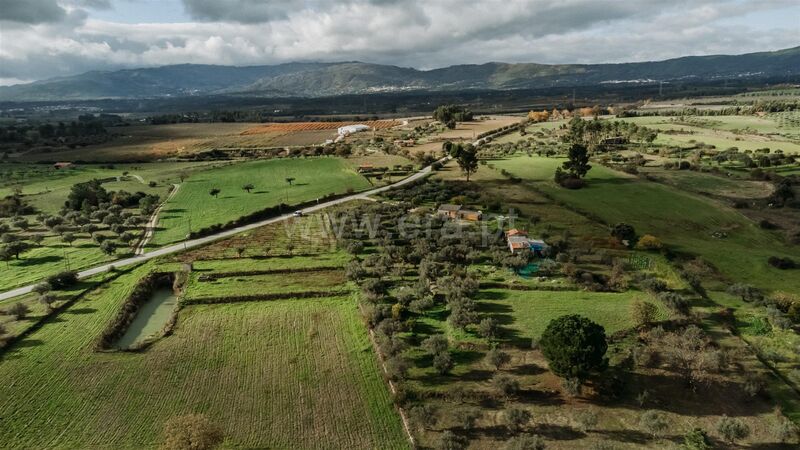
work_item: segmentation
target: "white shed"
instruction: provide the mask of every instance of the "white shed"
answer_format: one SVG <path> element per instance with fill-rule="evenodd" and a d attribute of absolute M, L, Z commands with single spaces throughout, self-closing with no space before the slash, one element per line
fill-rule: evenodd
<path fill-rule="evenodd" d="M 342 136 L 346 136 L 350 134 L 366 131 L 370 129 L 370 127 L 366 125 L 362 124 L 356 124 L 352 125 L 349 125 L 338 128 L 338 135 Z"/>

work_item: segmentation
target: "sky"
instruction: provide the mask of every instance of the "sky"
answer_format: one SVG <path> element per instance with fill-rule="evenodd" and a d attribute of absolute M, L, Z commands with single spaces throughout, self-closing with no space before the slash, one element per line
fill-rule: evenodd
<path fill-rule="evenodd" d="M 360 61 L 428 69 L 458 64 L 476 64 L 488 62 L 593 63 L 659 60 L 689 55 L 738 54 L 800 46 L 800 0 L 232 0 L 0 0 L 0 86 L 86 72 L 185 63 L 239 65 L 274 64 L 293 61 Z"/>

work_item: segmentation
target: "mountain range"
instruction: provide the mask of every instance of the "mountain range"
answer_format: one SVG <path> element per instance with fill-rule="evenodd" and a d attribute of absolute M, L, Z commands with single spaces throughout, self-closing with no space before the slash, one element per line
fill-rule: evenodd
<path fill-rule="evenodd" d="M 796 78 L 800 73 L 800 46 L 784 50 L 736 55 L 690 56 L 661 61 L 611 64 L 581 64 L 489 63 L 478 65 L 459 65 L 430 70 L 424 70 L 358 62 L 318 63 L 292 63 L 243 67 L 229 66 L 186 64 L 112 71 L 91 71 L 79 75 L 54 78 L 31 83 L 0 87 L 0 101 L 57 101 L 107 99 L 127 99 L 216 95 L 259 97 L 315 97 L 386 92 L 531 89 L 553 87 L 591 86 L 612 83 L 642 83 L 715 80 L 743 78 Z"/>

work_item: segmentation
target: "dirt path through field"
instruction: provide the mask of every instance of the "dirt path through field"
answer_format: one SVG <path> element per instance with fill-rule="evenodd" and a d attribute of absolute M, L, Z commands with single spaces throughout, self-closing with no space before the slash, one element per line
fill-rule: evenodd
<path fill-rule="evenodd" d="M 182 184 L 173 184 L 174 187 L 164 202 L 162 202 L 152 215 L 146 226 L 144 235 L 135 249 L 134 255 L 139 256 L 143 254 L 146 246 L 152 238 L 153 235 L 157 226 L 159 214 L 162 208 L 177 192 Z M 137 176 L 140 180 L 142 178 Z"/>

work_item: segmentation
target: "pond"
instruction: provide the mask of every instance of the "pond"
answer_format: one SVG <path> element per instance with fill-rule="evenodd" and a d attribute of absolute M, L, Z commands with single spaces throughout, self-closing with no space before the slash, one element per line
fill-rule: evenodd
<path fill-rule="evenodd" d="M 118 340 L 115 346 L 121 349 L 129 348 L 138 343 L 155 334 L 160 332 L 169 320 L 173 311 L 177 304 L 177 297 L 171 288 L 163 287 L 155 290 L 149 300 L 143 304 L 123 336 Z"/>

